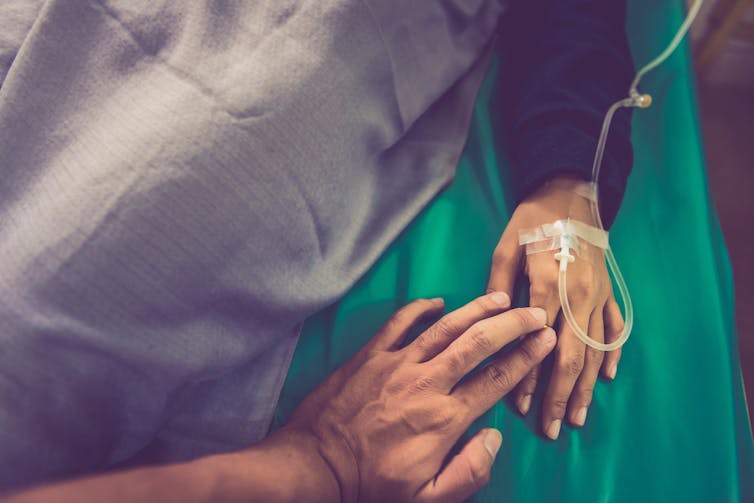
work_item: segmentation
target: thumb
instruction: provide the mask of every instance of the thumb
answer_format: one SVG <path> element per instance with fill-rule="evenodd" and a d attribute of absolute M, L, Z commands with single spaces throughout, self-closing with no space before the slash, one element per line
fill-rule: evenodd
<path fill-rule="evenodd" d="M 492 465 L 502 443 L 502 435 L 497 429 L 483 429 L 471 438 L 458 454 L 451 459 L 438 475 L 418 492 L 416 501 L 425 503 L 452 502 L 462 502 L 484 487 L 489 482 Z"/>
<path fill-rule="evenodd" d="M 513 299 L 513 291 L 514 285 L 519 269 L 522 254 L 522 250 L 518 243 L 518 237 L 516 232 L 509 227 L 503 234 L 500 241 L 494 250 L 490 275 L 487 292 L 489 293 L 497 291 L 505 292 Z"/>

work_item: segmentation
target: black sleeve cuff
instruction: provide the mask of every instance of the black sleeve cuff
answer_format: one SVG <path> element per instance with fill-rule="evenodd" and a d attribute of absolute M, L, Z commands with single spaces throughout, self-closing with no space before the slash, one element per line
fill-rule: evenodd
<path fill-rule="evenodd" d="M 513 181 L 517 204 L 529 196 L 548 180 L 559 175 L 571 175 L 590 182 L 598 135 L 596 132 L 580 127 L 574 118 L 564 117 L 539 118 L 528 124 L 519 131 L 516 146 L 516 162 L 519 167 Z M 606 227 L 610 226 L 615 218 L 623 198 L 628 176 L 633 162 L 633 152 L 625 132 L 619 137 L 613 131 L 613 136 L 608 138 L 608 144 L 603 161 L 599 182 L 601 216 Z M 620 111 L 614 121 L 627 125 L 626 117 L 631 115 L 626 111 Z M 619 159 L 613 154 L 619 151 Z"/>
<path fill-rule="evenodd" d="M 626 34 L 626 0 L 529 0 L 514 3 L 501 24 L 501 40 L 504 52 L 503 69 L 509 80 L 504 89 L 503 103 L 509 111 L 504 115 L 507 137 L 514 149 L 513 181 L 516 201 L 520 202 L 550 178 L 562 174 L 571 174 L 587 181 L 591 179 L 592 165 L 604 115 L 613 103 L 626 96 L 633 74 L 633 64 Z M 623 108 L 615 114 L 608 139 L 600 176 L 600 206 L 606 227 L 614 220 L 622 199 L 633 160 L 631 141 L 631 112 Z"/>

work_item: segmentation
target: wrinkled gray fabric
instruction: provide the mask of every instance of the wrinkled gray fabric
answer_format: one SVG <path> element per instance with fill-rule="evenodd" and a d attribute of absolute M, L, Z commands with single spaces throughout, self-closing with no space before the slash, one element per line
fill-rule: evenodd
<path fill-rule="evenodd" d="M 473 100 L 485 68 L 485 56 L 503 6 L 496 0 L 298 0 L 254 1 L 52 0 L 45 2 L 0 1 L 0 61 L 9 69 L 0 89 L 0 489 L 97 470 L 130 460 L 159 463 L 238 448 L 264 437 L 303 319 L 342 296 L 418 212 L 451 180 L 466 136 Z"/>
<path fill-rule="evenodd" d="M 23 42 L 38 14 L 43 4 L 43 0 L 0 0 L 0 87 Z"/>

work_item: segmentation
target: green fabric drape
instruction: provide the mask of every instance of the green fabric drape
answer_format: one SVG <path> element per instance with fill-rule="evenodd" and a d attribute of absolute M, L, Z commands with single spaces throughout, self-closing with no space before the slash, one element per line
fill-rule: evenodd
<path fill-rule="evenodd" d="M 644 89 L 655 97 L 653 108 L 634 113 L 635 164 L 624 203 L 611 233 L 611 241 L 635 301 L 636 326 L 626 346 L 615 383 L 598 382 L 586 426 L 580 430 L 565 427 L 558 441 L 545 440 L 538 429 L 543 386 L 539 386 L 529 417 L 521 418 L 510 403 L 502 401 L 476 423 L 471 431 L 487 425 L 501 428 L 505 440 L 489 485 L 472 500 L 483 502 L 717 502 L 754 501 L 754 452 L 744 398 L 734 325 L 732 276 L 729 261 L 707 185 L 688 47 L 645 80 Z M 494 64 L 478 98 L 469 139 L 454 182 L 416 219 L 364 278 L 339 302 L 306 322 L 278 407 L 277 422 L 283 421 L 298 403 L 326 375 L 356 352 L 395 309 L 417 297 L 443 296 L 451 310 L 485 291 L 490 255 L 510 215 L 511 203 L 504 190 L 507 162 L 497 128 L 496 83 L 506 77 L 504 62 Z M 630 1 L 630 32 L 637 65 L 649 59 L 667 43 L 683 19 L 682 2 Z"/>

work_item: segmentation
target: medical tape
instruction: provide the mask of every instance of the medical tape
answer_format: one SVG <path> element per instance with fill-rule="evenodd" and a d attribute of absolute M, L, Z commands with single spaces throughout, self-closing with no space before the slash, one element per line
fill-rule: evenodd
<path fill-rule="evenodd" d="M 557 221 L 553 223 L 519 231 L 519 244 L 526 247 L 527 255 L 566 248 L 574 250 L 578 256 L 583 245 L 582 241 L 586 242 L 602 249 L 607 249 L 609 245 L 608 232 L 576 220 L 567 219 Z"/>
<path fill-rule="evenodd" d="M 589 182 L 591 183 L 577 184 L 572 190 L 577 194 L 586 199 L 596 203 L 598 202 L 598 191 L 596 183 Z"/>

